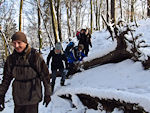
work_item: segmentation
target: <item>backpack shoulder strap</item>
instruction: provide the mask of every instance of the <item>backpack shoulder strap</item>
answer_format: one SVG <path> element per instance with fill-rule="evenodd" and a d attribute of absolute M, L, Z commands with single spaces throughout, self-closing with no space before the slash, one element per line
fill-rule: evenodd
<path fill-rule="evenodd" d="M 35 56 L 36 58 L 36 51 L 37 53 L 36 49 L 32 48 L 31 49 L 30 56 L 28 60 L 29 62 L 30 67 L 36 72 L 38 77 L 40 77 L 40 75 L 35 65 L 36 60 Z"/>
<path fill-rule="evenodd" d="M 31 52 L 29 54 L 29 59 L 28 57 L 29 65 L 35 72 L 36 72 L 38 77 L 40 77 L 40 75 L 36 68 L 35 61 L 36 63 L 36 57 L 35 59 L 36 55 L 36 51 L 37 53 L 36 49 L 32 48 L 31 47 Z M 14 55 L 12 53 L 11 60 L 12 58 L 11 63 L 12 61 L 11 68 L 11 72 L 13 69 L 16 65 L 16 59 Z"/>
<path fill-rule="evenodd" d="M 16 58 L 13 53 L 12 55 L 11 53 L 10 58 L 11 56 L 11 63 L 10 67 L 11 69 L 11 73 L 13 71 L 14 67 L 16 64 Z"/>

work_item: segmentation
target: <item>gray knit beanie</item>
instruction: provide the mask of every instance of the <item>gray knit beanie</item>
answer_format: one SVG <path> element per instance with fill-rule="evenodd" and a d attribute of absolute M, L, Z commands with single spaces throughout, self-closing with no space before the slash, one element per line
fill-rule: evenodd
<path fill-rule="evenodd" d="M 60 42 L 57 42 L 55 46 L 55 49 L 58 50 L 62 50 L 62 46 Z"/>
<path fill-rule="evenodd" d="M 11 38 L 13 42 L 14 41 L 19 40 L 24 42 L 27 43 L 27 39 L 25 34 L 23 32 L 19 31 L 20 32 L 15 32 L 17 33 L 13 34 Z"/>

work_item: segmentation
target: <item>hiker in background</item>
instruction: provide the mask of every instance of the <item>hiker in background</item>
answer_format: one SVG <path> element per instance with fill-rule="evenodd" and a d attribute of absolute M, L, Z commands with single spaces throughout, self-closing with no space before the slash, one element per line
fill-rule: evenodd
<path fill-rule="evenodd" d="M 85 36 L 86 34 L 85 38 L 85 42 L 83 43 L 84 47 L 84 51 L 83 51 L 86 56 L 88 56 L 89 50 L 89 45 L 92 49 L 91 37 L 91 33 L 90 35 L 89 30 L 87 27 L 86 29 Z"/>
<path fill-rule="evenodd" d="M 81 31 L 77 30 L 76 36 L 79 41 L 80 36 L 80 32 Z"/>
<path fill-rule="evenodd" d="M 58 42 L 57 44 L 56 42 L 55 48 L 52 50 L 50 52 L 47 58 L 47 65 L 49 66 L 50 59 L 52 58 L 51 64 L 52 78 L 52 83 L 51 81 L 52 85 L 52 91 L 54 91 L 55 82 L 56 78 L 57 71 L 59 70 L 61 77 L 62 77 L 60 82 L 61 86 L 64 86 L 66 76 L 64 72 L 64 67 L 68 68 L 66 67 L 68 66 L 67 62 L 67 59 L 64 53 L 63 54 L 62 46 L 60 42 Z M 65 67 L 64 65 L 63 61 L 65 61 Z"/>
<path fill-rule="evenodd" d="M 75 42 L 70 42 L 67 46 L 65 50 L 65 54 L 67 57 L 72 50 L 75 44 L 73 43 Z"/>
<path fill-rule="evenodd" d="M 75 73 L 76 71 L 80 71 L 80 66 L 81 62 L 86 55 L 81 51 L 85 48 L 84 47 L 83 44 L 79 44 L 79 45 L 74 47 L 72 50 L 73 51 L 70 51 L 68 56 L 67 57 L 69 66 L 68 64 L 68 72 L 67 76 L 68 78 L 70 74 L 71 75 Z"/>
<path fill-rule="evenodd" d="M 85 45 L 84 44 L 85 42 L 86 34 L 85 36 L 86 29 L 81 29 L 79 37 L 78 41 L 79 39 L 78 45 L 81 44 Z"/>
<path fill-rule="evenodd" d="M 36 52 L 35 49 L 31 48 L 27 41 L 26 35 L 22 32 L 18 31 L 20 32 L 17 32 L 11 37 L 12 41 L 12 45 L 14 48 L 14 50 L 12 54 L 8 56 L 4 66 L 4 74 L 2 82 L 0 85 L 0 110 L 2 111 L 5 107 L 4 102 L 5 104 L 5 95 L 7 91 L 12 80 L 13 80 L 12 88 L 12 92 L 14 103 L 14 113 L 38 113 L 38 107 L 39 103 L 42 99 L 42 90 L 41 81 L 43 81 L 45 93 L 44 100 L 43 104 L 48 105 L 51 100 L 51 93 L 50 76 L 49 71 L 40 53 Z"/>

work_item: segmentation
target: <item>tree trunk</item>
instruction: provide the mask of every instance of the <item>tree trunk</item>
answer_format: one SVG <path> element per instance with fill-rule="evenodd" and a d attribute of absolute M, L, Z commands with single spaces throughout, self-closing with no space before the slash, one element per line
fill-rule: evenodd
<path fill-rule="evenodd" d="M 124 50 L 116 50 L 118 49 L 115 50 L 100 58 L 92 59 L 94 60 L 90 61 L 84 62 L 84 64 L 83 68 L 86 69 L 92 68 L 98 66 L 109 63 L 115 63 L 120 62 L 126 59 L 130 59 L 131 58 L 131 54 L 128 52 Z"/>
<path fill-rule="evenodd" d="M 101 26 L 100 28 L 101 25 L 100 22 L 101 24 L 101 10 L 103 2 L 103 0 L 101 0 L 99 5 L 98 18 L 98 30 L 101 30 Z"/>
<path fill-rule="evenodd" d="M 78 28 L 78 23 L 79 19 L 78 21 L 79 17 L 79 13 L 78 4 L 76 4 L 76 28 L 75 29 L 77 32 Z"/>
<path fill-rule="evenodd" d="M 45 21 L 42 13 L 41 10 L 40 4 L 38 4 L 38 7 L 40 11 L 40 14 L 41 18 L 43 21 L 44 26 L 49 39 L 50 47 L 52 43 L 53 48 L 55 45 L 56 44 L 54 44 L 50 35 L 48 31 L 48 29 Z M 36 0 L 37 2 L 38 3 L 39 3 L 38 0 Z"/>
<path fill-rule="evenodd" d="M 150 0 L 147 0 L 147 15 L 150 19 Z"/>
<path fill-rule="evenodd" d="M 20 0 L 20 8 L 19 21 L 19 31 L 21 31 L 22 21 L 22 10 L 23 4 L 23 0 Z"/>
<path fill-rule="evenodd" d="M 96 23 L 96 30 L 98 30 L 98 7 L 97 0 L 96 1 L 96 5 L 95 3 L 96 11 L 95 15 Z"/>
<path fill-rule="evenodd" d="M 59 37 L 60 41 L 62 41 L 62 37 L 61 28 L 61 18 L 60 5 L 60 0 L 57 0 L 57 14 L 58 26 Z"/>
<path fill-rule="evenodd" d="M 133 0 L 131 0 L 131 22 L 133 22 L 134 18 L 134 5 L 135 1 Z"/>
<path fill-rule="evenodd" d="M 122 0 L 119 0 L 120 4 L 120 8 L 121 20 L 123 18 L 122 11 Z"/>
<path fill-rule="evenodd" d="M 93 0 L 90 0 L 91 8 L 91 35 L 93 31 Z"/>
<path fill-rule="evenodd" d="M 37 6 L 38 8 L 37 7 L 38 17 L 38 32 L 39 46 L 39 52 L 41 52 L 42 44 L 41 31 L 41 22 L 40 11 L 40 7 L 39 9 L 38 5 L 40 5 L 40 0 L 37 0 Z"/>
<path fill-rule="evenodd" d="M 70 21 L 69 8 L 69 2 L 70 1 L 66 0 L 66 4 L 67 12 L 67 20 L 68 32 L 68 37 L 71 37 L 71 30 L 70 25 Z"/>
<path fill-rule="evenodd" d="M 116 21 L 115 15 L 116 17 L 115 12 L 116 8 L 115 10 L 116 2 L 116 0 L 111 0 L 111 15 L 112 23 L 115 23 Z"/>
<path fill-rule="evenodd" d="M 5 35 L 1 30 L 0 28 L 0 38 L 1 36 L 4 43 L 5 55 L 4 54 L 5 58 L 4 58 L 6 61 L 7 56 L 11 54 L 12 53 L 11 50 L 10 46 Z"/>
<path fill-rule="evenodd" d="M 55 39 L 55 43 L 59 42 L 58 37 L 58 28 L 57 24 L 58 26 L 57 21 L 55 13 L 55 10 L 53 4 L 53 0 L 49 0 L 50 2 L 50 6 L 52 19 L 52 23 L 54 35 Z"/>
<path fill-rule="evenodd" d="M 127 15 L 128 13 L 127 21 L 129 24 L 130 18 L 130 0 L 128 0 L 128 8 Z"/>
<path fill-rule="evenodd" d="M 109 0 L 106 0 L 107 8 L 107 14 L 106 15 L 107 21 L 109 24 Z"/>

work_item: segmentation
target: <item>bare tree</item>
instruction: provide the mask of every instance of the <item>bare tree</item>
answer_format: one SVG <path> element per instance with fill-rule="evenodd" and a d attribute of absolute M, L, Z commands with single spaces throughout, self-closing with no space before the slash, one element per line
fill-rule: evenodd
<path fill-rule="evenodd" d="M 91 32 L 92 34 L 93 26 L 93 0 L 90 0 L 91 8 Z"/>
<path fill-rule="evenodd" d="M 38 32 L 39 46 L 39 51 L 40 53 L 42 48 L 42 44 L 41 31 L 41 22 L 40 11 L 40 7 L 38 7 L 40 4 L 40 0 L 37 0 L 37 5 L 38 19 Z"/>
<path fill-rule="evenodd" d="M 131 0 L 131 22 L 133 22 L 134 16 L 134 6 L 135 0 Z"/>
<path fill-rule="evenodd" d="M 55 39 L 55 43 L 58 42 L 59 42 L 58 35 L 58 26 L 56 16 L 55 9 L 53 4 L 53 0 L 49 0 L 50 2 L 50 6 L 52 19 L 52 23 L 54 34 Z"/>
<path fill-rule="evenodd" d="M 115 23 L 116 19 L 116 14 L 115 13 L 116 7 L 115 9 L 116 4 L 116 0 L 111 0 L 111 15 L 112 23 Z"/>
<path fill-rule="evenodd" d="M 57 5 L 56 9 L 57 13 L 58 27 L 59 37 L 60 41 L 62 41 L 62 37 L 61 26 L 61 11 L 60 4 L 60 0 L 57 0 Z"/>
<path fill-rule="evenodd" d="M 19 21 L 19 31 L 21 31 L 22 21 L 22 10 L 23 4 L 23 0 L 20 0 L 20 8 Z"/>
<path fill-rule="evenodd" d="M 98 29 L 98 1 L 96 0 L 94 3 L 95 16 L 96 28 L 97 31 Z"/>
<path fill-rule="evenodd" d="M 71 11 L 69 15 L 69 0 L 65 0 L 66 7 L 67 11 L 67 20 L 68 32 L 68 36 L 71 37 L 71 32 L 70 23 Z M 71 8 L 70 7 L 70 9 L 71 9 Z"/>
<path fill-rule="evenodd" d="M 150 0 L 147 0 L 147 16 L 150 17 Z"/>
<path fill-rule="evenodd" d="M 106 0 L 107 12 L 106 16 L 107 20 L 108 23 L 109 21 L 109 0 Z"/>
<path fill-rule="evenodd" d="M 119 0 L 120 4 L 120 8 L 121 20 L 123 18 L 122 9 L 122 0 Z"/>
<path fill-rule="evenodd" d="M 76 1 L 75 5 L 76 15 L 75 13 L 76 17 L 76 21 L 75 19 L 76 23 L 76 24 L 75 31 L 77 31 L 80 27 L 80 22 L 81 24 L 80 19 L 80 17 L 82 5 L 82 1 L 80 0 L 78 1 Z"/>

